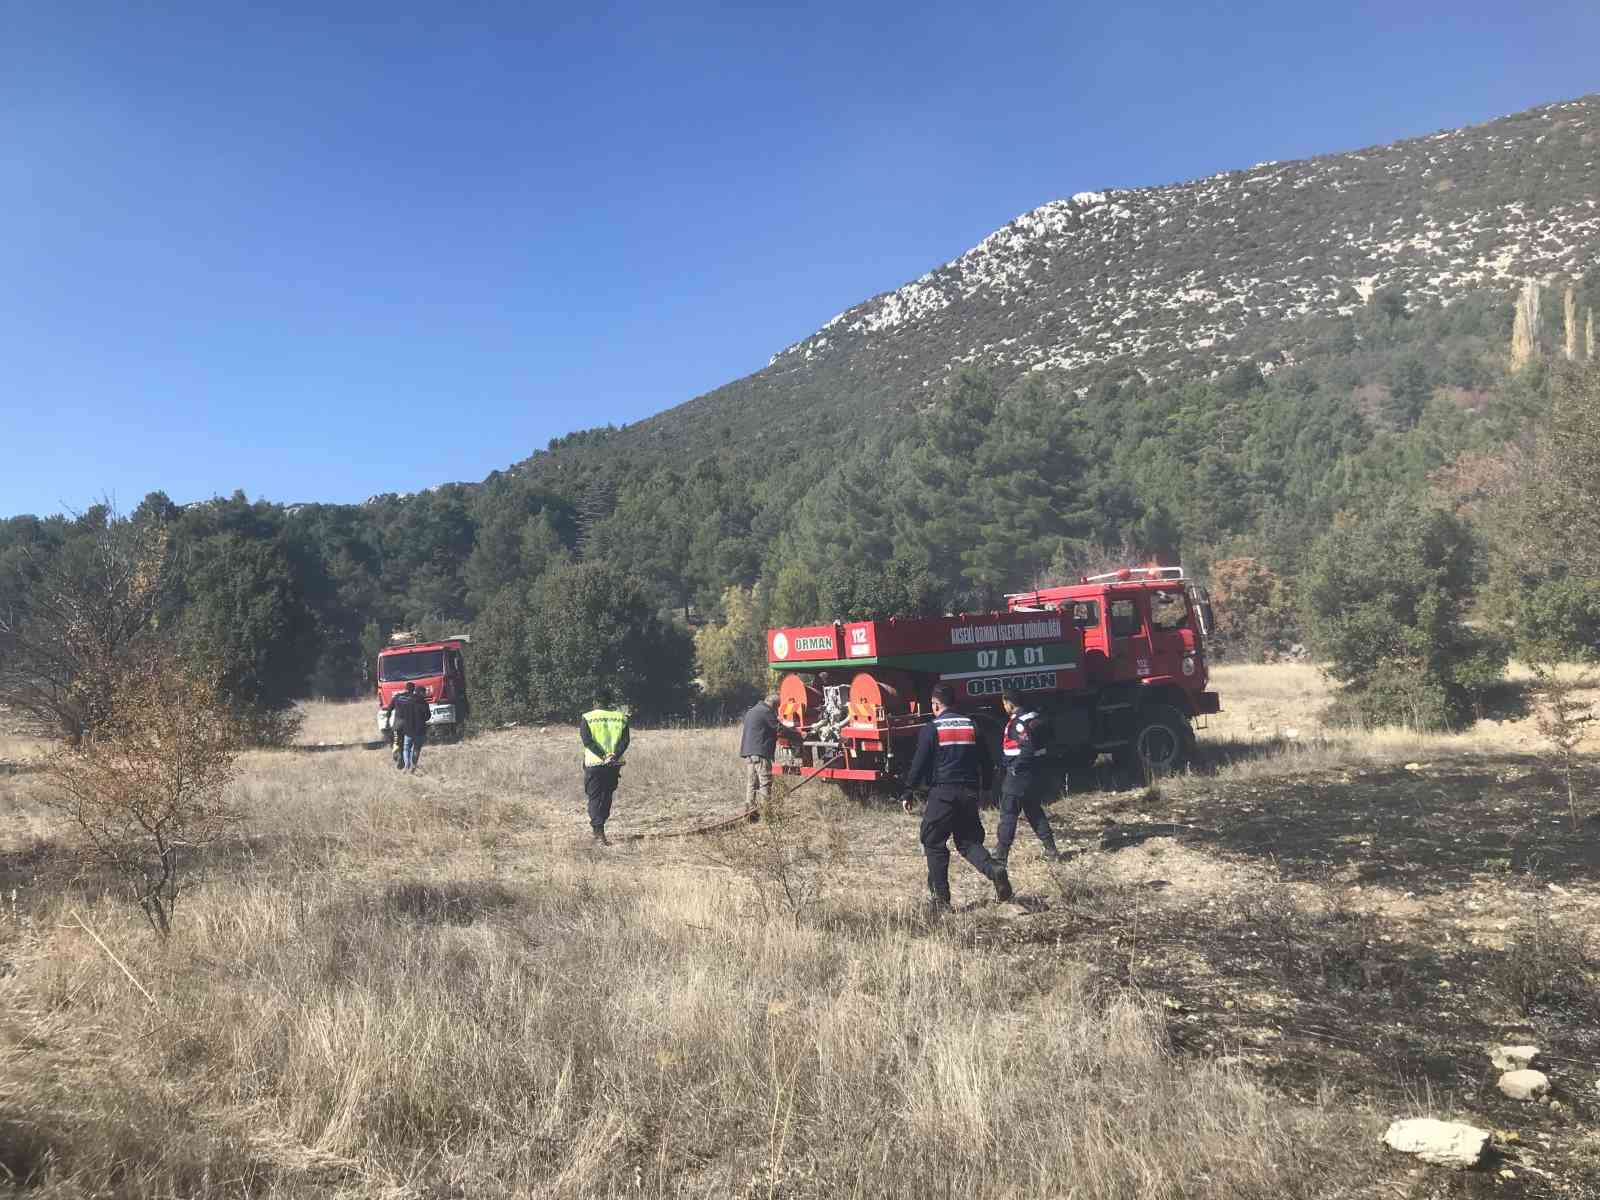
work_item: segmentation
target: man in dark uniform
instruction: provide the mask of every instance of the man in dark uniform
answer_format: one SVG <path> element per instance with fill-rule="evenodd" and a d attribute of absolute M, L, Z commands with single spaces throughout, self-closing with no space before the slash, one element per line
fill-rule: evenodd
<path fill-rule="evenodd" d="M 775 711 L 780 697 L 773 691 L 747 711 L 743 719 L 739 752 L 747 767 L 746 805 L 759 804 L 764 810 L 770 801 L 772 770 L 778 739 L 792 740 L 799 735 L 779 722 Z"/>
<path fill-rule="evenodd" d="M 993 860 L 983 845 L 984 831 L 978 814 L 980 788 L 987 788 L 994 767 L 986 746 L 973 720 L 953 710 L 953 691 L 946 683 L 934 687 L 931 700 L 933 717 L 922 731 L 906 782 L 907 789 L 930 783 L 919 836 L 928 862 L 928 884 L 935 909 L 948 910 L 951 902 L 948 874 L 950 856 L 948 841 L 953 837 L 960 855 L 993 883 L 999 901 L 1011 900 L 1014 892 L 1004 864 Z M 912 811 L 912 798 L 909 791 L 901 798 L 906 812 Z"/>
<path fill-rule="evenodd" d="M 610 693 L 601 692 L 596 708 L 580 717 L 580 739 L 584 749 L 584 785 L 593 842 L 601 846 L 609 845 L 603 830 L 612 809 L 613 797 L 618 785 L 623 756 L 629 744 L 631 734 L 627 712 L 614 706 Z"/>
<path fill-rule="evenodd" d="M 1041 842 L 1046 860 L 1057 861 L 1059 856 L 1050 823 L 1042 805 L 1057 776 L 1044 759 L 1051 734 L 1049 725 L 1041 714 L 1025 705 L 1020 693 L 1009 689 L 1002 694 L 1002 704 L 1009 717 L 1002 736 L 1002 753 L 1006 775 L 1002 785 L 995 857 L 1002 864 L 1008 864 L 1009 852 L 1015 836 L 1019 813 L 1024 815 Z"/>

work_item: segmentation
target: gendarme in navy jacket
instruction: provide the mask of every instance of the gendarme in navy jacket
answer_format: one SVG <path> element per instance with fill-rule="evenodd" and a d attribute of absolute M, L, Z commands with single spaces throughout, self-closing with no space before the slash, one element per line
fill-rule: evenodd
<path fill-rule="evenodd" d="M 976 787 L 987 784 L 994 769 L 990 753 L 974 722 L 969 718 L 949 708 L 932 719 L 922 730 L 906 782 L 906 787 L 953 785 Z"/>
<path fill-rule="evenodd" d="M 1037 711 L 1020 709 L 1008 719 L 1002 738 L 1002 752 L 1007 773 L 1018 777 L 1032 775 L 1045 757 L 1051 734 L 1049 725 Z"/>

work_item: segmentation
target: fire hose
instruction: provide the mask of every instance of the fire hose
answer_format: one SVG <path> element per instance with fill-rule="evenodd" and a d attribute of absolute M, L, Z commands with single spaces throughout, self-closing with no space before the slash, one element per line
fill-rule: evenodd
<path fill-rule="evenodd" d="M 751 804 L 732 816 L 714 822 L 685 829 L 657 832 L 635 832 L 613 835 L 612 842 L 619 842 L 663 839 L 704 835 L 719 832 L 759 818 L 761 810 L 759 804 Z M 802 779 L 784 792 L 782 799 L 786 801 L 809 782 L 842 758 L 845 751 L 840 750 L 824 763 L 810 769 L 802 768 Z"/>

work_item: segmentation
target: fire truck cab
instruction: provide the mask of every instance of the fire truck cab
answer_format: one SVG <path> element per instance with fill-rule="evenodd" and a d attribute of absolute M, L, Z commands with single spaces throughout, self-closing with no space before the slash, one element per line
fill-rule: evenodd
<path fill-rule="evenodd" d="M 1214 617 L 1206 589 L 1186 580 L 1179 567 L 1128 568 L 1084 579 L 1079 583 L 1006 596 L 1010 612 L 1060 612 L 1082 631 L 1086 682 L 1091 687 L 1136 683 L 1146 688 L 1174 687 L 1176 694 L 1171 698 L 1191 716 L 1220 711 L 1216 693 L 1205 691 L 1208 676 L 1204 656 L 1204 638 L 1210 634 Z"/>
<path fill-rule="evenodd" d="M 1010 612 L 1059 612 L 1083 633 L 1084 693 L 1096 695 L 1098 734 L 1066 757 L 1079 762 L 1090 761 L 1103 749 L 1125 759 L 1139 756 L 1158 762 L 1177 762 L 1187 757 L 1194 719 L 1220 712 L 1220 696 L 1210 689 L 1204 641 L 1215 625 L 1207 589 L 1186 579 L 1182 568 L 1153 566 L 1120 570 L 1083 578 L 1079 583 L 1006 596 Z M 1182 716 L 1182 728 L 1169 721 L 1154 728 L 1138 717 L 1163 708 Z"/>
<path fill-rule="evenodd" d="M 410 682 L 426 698 L 430 709 L 429 731 L 459 739 L 464 733 L 469 710 L 464 649 L 471 639 L 468 635 L 458 635 L 435 641 L 422 641 L 416 634 L 398 633 L 390 636 L 391 645 L 380 651 L 376 663 L 377 723 L 379 735 L 386 739 L 391 736 L 390 718 L 395 698 Z"/>

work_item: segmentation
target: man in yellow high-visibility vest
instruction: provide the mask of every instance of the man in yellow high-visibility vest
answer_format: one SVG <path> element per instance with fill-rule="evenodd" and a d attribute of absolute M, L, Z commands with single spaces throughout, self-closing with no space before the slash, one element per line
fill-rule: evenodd
<path fill-rule="evenodd" d="M 598 845 L 609 845 L 603 829 L 610 814 L 624 755 L 629 745 L 630 733 L 628 715 L 622 708 L 614 706 L 610 694 L 601 693 L 596 708 L 583 714 L 579 723 L 580 739 L 584 749 L 584 783 L 593 840 Z"/>

